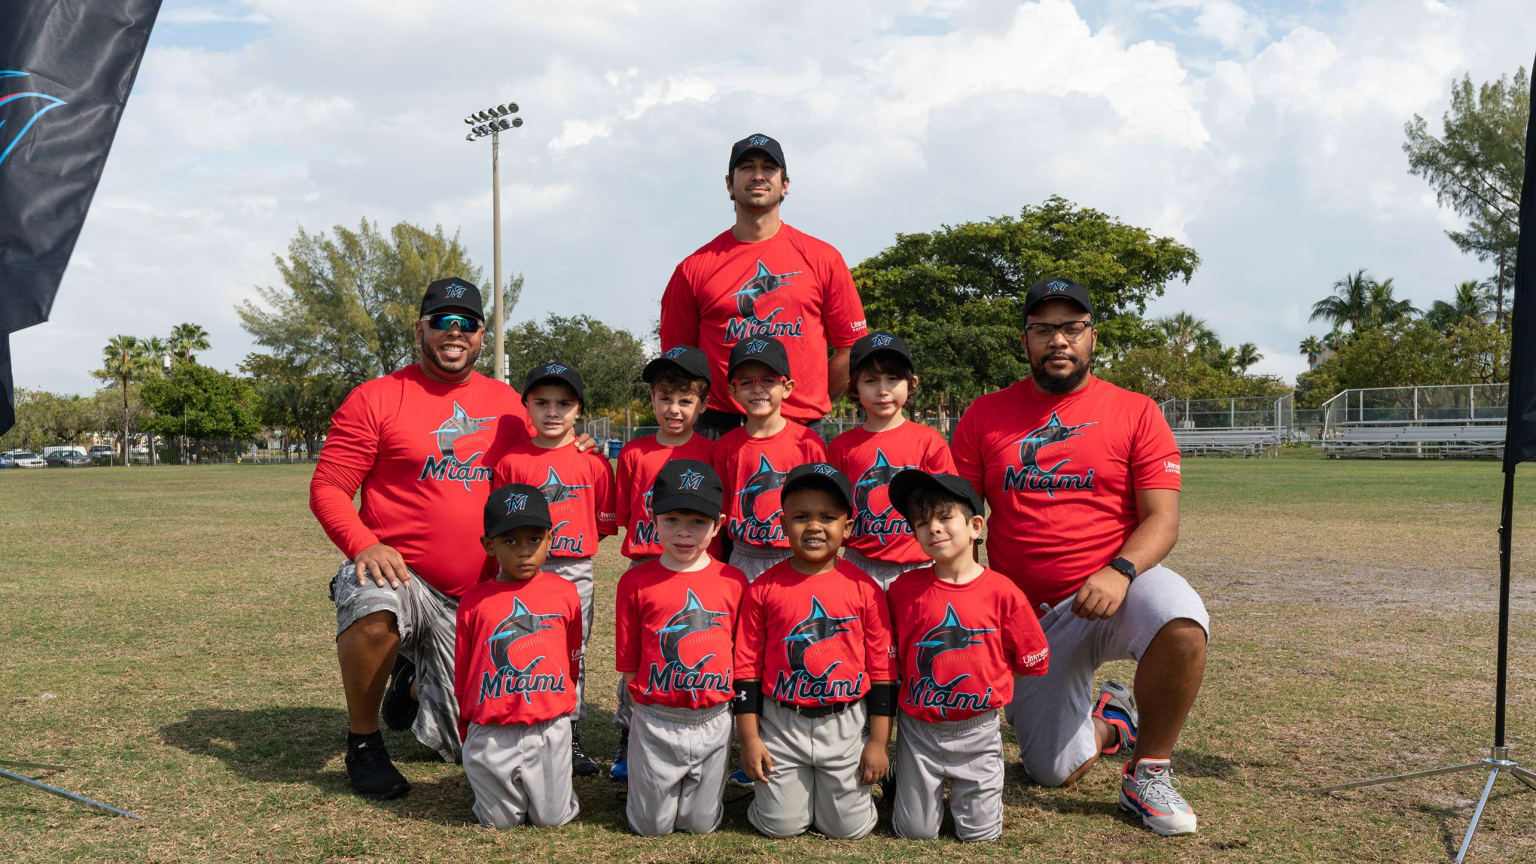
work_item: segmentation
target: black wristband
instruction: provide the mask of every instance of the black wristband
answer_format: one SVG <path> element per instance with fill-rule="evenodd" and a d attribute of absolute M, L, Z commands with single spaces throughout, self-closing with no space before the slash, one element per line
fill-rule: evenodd
<path fill-rule="evenodd" d="M 761 688 L 761 681 L 737 681 L 737 688 L 731 703 L 731 710 L 734 715 L 747 714 L 762 714 L 763 698 Z"/>
<path fill-rule="evenodd" d="M 894 716 L 896 712 L 898 685 L 893 682 L 888 683 L 873 683 L 864 698 L 867 704 L 869 714 L 873 716 Z"/>

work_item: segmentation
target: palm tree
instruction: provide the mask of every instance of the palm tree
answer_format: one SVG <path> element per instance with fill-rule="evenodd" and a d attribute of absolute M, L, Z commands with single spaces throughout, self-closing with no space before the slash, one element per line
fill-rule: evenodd
<path fill-rule="evenodd" d="M 1437 329 L 1446 333 L 1469 319 L 1473 321 L 1485 321 L 1489 319 L 1493 311 L 1494 302 L 1485 285 L 1476 281 L 1465 281 L 1456 285 L 1453 302 L 1435 301 L 1425 315 L 1425 319 Z"/>
<path fill-rule="evenodd" d="M 119 335 L 112 338 L 103 350 L 103 369 L 95 373 L 97 377 L 116 381 L 120 387 L 123 395 L 123 424 L 120 442 L 124 467 L 130 466 L 129 419 L 129 384 L 143 377 L 148 361 L 144 344 L 132 335 Z"/>
<path fill-rule="evenodd" d="M 1246 373 L 1249 368 L 1263 358 L 1254 343 L 1243 343 L 1237 348 L 1234 365 L 1238 372 Z"/>
<path fill-rule="evenodd" d="M 1154 329 L 1162 335 L 1170 346 L 1175 348 L 1182 354 L 1187 355 L 1193 350 L 1215 341 L 1215 335 L 1204 321 L 1183 310 L 1170 316 L 1155 319 L 1152 323 Z"/>
<path fill-rule="evenodd" d="M 1399 300 L 1394 297 L 1395 288 L 1392 277 L 1378 282 L 1371 282 L 1369 286 L 1368 311 L 1364 322 L 1368 328 L 1380 327 L 1409 319 L 1420 312 L 1408 299 Z"/>
<path fill-rule="evenodd" d="M 170 348 L 167 342 L 156 336 L 140 342 L 144 357 L 144 365 L 142 370 L 142 377 L 154 377 L 160 374 L 169 367 L 170 359 Z M 148 434 L 148 460 L 150 467 L 156 464 L 157 455 L 153 433 Z"/>
<path fill-rule="evenodd" d="M 1302 340 L 1298 345 L 1300 353 L 1306 356 L 1309 364 L 1309 369 L 1315 368 L 1318 359 L 1324 351 L 1326 347 L 1318 337 L 1309 335 L 1306 339 Z"/>
<path fill-rule="evenodd" d="M 182 362 L 195 362 L 194 352 L 210 349 L 210 344 L 207 331 L 201 326 L 190 322 L 184 322 L 173 328 L 169 340 L 172 351 Z"/>
<path fill-rule="evenodd" d="M 1370 305 L 1370 286 L 1375 282 L 1367 274 L 1367 270 L 1361 269 L 1333 283 L 1331 295 L 1313 304 L 1310 320 L 1328 320 L 1336 331 L 1348 324 L 1351 332 L 1359 332 L 1369 313 Z"/>

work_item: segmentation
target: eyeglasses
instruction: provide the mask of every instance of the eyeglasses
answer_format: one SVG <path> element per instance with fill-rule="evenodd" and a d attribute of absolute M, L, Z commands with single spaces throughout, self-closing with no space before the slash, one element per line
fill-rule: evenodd
<path fill-rule="evenodd" d="M 462 334 L 471 334 L 478 332 L 483 325 L 479 320 L 464 315 L 449 313 L 442 313 L 429 316 L 424 319 L 432 329 L 443 331 L 449 330 L 456 325 Z"/>
<path fill-rule="evenodd" d="M 1031 337 L 1040 341 L 1051 341 L 1058 331 L 1070 341 L 1075 341 L 1083 335 L 1091 326 L 1091 320 L 1085 321 L 1080 320 L 1056 324 L 1040 322 L 1026 324 L 1025 331 Z"/>
<path fill-rule="evenodd" d="M 758 386 L 764 389 L 769 389 L 786 380 L 785 376 L 775 374 L 752 377 L 737 377 L 731 380 L 735 386 L 742 389 L 751 389 Z"/>

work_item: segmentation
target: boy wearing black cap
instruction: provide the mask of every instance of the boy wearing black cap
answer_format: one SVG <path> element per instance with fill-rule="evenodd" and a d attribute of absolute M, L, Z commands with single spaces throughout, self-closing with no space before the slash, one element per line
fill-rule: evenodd
<path fill-rule="evenodd" d="M 767 571 L 749 587 L 742 607 L 735 658 L 739 682 L 736 709 L 743 771 L 755 781 L 755 793 L 747 819 L 763 834 L 773 837 L 794 836 L 812 826 L 829 837 L 849 840 L 867 835 L 877 821 L 870 785 L 888 773 L 887 749 L 896 694 L 890 615 L 882 591 L 868 575 L 837 557 L 852 512 L 852 489 L 846 477 L 824 461 L 792 469 L 783 484 L 783 521 L 794 555 Z M 867 717 L 870 731 L 867 744 L 862 733 Z"/>
<path fill-rule="evenodd" d="M 500 568 L 494 580 L 479 583 L 466 592 L 456 614 L 455 680 L 465 775 L 475 795 L 473 810 L 482 825 L 502 829 L 528 823 L 544 827 L 561 826 L 577 816 L 580 807 L 571 783 L 571 712 L 576 705 L 576 679 L 584 638 L 581 604 L 574 585 L 541 569 L 552 539 L 549 507 L 536 487 L 509 483 L 494 490 L 484 506 L 482 547 Z"/>
<path fill-rule="evenodd" d="M 557 574 L 574 584 L 581 598 L 585 638 L 589 638 L 594 620 L 593 598 L 594 588 L 593 558 L 601 537 L 617 534 L 614 475 L 608 459 L 594 451 L 581 452 L 575 447 L 574 425 L 584 406 L 584 384 L 577 370 L 558 362 L 535 366 L 527 375 L 522 398 L 535 434 L 530 440 L 513 445 L 495 467 L 494 483 L 518 482 L 536 486 L 548 503 L 554 526 L 546 570 Z M 572 731 L 572 769 L 579 777 L 598 773 L 599 767 L 582 748 L 579 731 Z M 577 674 L 575 722 L 585 717 L 584 664 Z"/>
<path fill-rule="evenodd" d="M 733 643 L 738 610 L 748 583 L 739 570 L 712 559 L 707 550 L 721 524 L 722 489 L 718 476 L 706 462 L 683 458 L 664 464 L 650 488 L 660 556 L 634 565 L 618 581 L 616 614 L 616 664 L 633 705 L 626 816 L 633 831 L 653 837 L 678 830 L 706 834 L 719 826 L 723 813 L 722 797 L 731 727 L 729 707 L 734 691 Z"/>
<path fill-rule="evenodd" d="M 981 503 L 968 481 L 952 474 L 905 470 L 890 481 L 890 500 L 911 526 L 917 542 L 934 566 L 901 574 L 888 589 L 901 675 L 897 704 L 903 713 L 897 745 L 896 787 L 893 826 L 898 835 L 911 839 L 935 838 L 942 820 L 943 782 L 951 782 L 950 808 L 961 841 L 994 841 L 1002 833 L 1004 768 L 998 709 L 1011 701 L 1015 676 L 1046 674 L 1049 654 L 1047 643 L 1025 596 L 1009 578 L 977 563 L 972 550 L 984 526 Z"/>
<path fill-rule="evenodd" d="M 796 387 L 783 343 L 769 336 L 740 341 L 731 351 L 728 376 L 729 396 L 746 411 L 746 424 L 727 433 L 716 443 L 715 466 L 723 481 L 726 495 L 726 530 L 731 543 L 730 563 L 745 573 L 749 581 L 789 556 L 791 548 L 779 519 L 780 491 L 791 468 L 827 459 L 824 443 L 818 435 L 781 414 L 781 406 Z"/>
<path fill-rule="evenodd" d="M 902 573 L 930 563 L 913 537 L 909 526 L 892 505 L 888 492 L 889 481 L 902 470 L 913 468 L 942 473 L 953 473 L 955 469 L 947 442 L 936 429 L 906 420 L 902 410 L 918 385 L 909 348 L 901 337 L 881 330 L 862 337 L 853 345 L 848 395 L 858 401 L 865 413 L 864 423 L 839 435 L 829 448 L 829 461 L 854 480 L 854 515 L 845 557 L 886 588 Z"/>

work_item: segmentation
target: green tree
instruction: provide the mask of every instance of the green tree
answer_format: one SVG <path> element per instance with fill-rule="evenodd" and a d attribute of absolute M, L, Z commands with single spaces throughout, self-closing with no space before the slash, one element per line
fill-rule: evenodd
<path fill-rule="evenodd" d="M 1425 315 L 1425 320 L 1438 330 L 1448 335 L 1458 325 L 1467 320 L 1478 322 L 1488 321 L 1492 316 L 1494 300 L 1485 284 L 1477 281 L 1463 281 L 1456 286 L 1452 301 L 1435 300 Z"/>
<path fill-rule="evenodd" d="M 1132 349 L 1111 367 L 1101 371 L 1102 377 L 1122 387 L 1145 394 L 1159 402 L 1171 399 L 1208 399 L 1250 396 L 1278 396 L 1290 390 L 1289 386 L 1274 376 L 1244 375 L 1227 368 L 1215 366 L 1197 354 L 1186 355 L 1173 345 L 1161 344 Z"/>
<path fill-rule="evenodd" d="M 1154 319 L 1151 323 L 1152 328 L 1172 347 L 1186 355 L 1204 348 L 1217 341 L 1217 337 L 1204 320 L 1200 319 L 1185 311 L 1181 311 L 1172 315 Z"/>
<path fill-rule="evenodd" d="M 181 362 L 196 362 L 195 352 L 208 350 L 211 346 L 207 331 L 199 324 L 184 322 L 175 326 L 171 332 L 168 342 L 168 350 Z"/>
<path fill-rule="evenodd" d="M 1347 324 L 1351 333 L 1358 333 L 1370 317 L 1371 285 L 1375 283 L 1368 275 L 1366 270 L 1361 269 L 1333 283 L 1332 294 L 1313 304 L 1310 321 L 1327 320 L 1335 331 L 1340 333 Z"/>
<path fill-rule="evenodd" d="M 346 396 L 347 389 L 335 376 L 314 373 L 312 369 L 293 360 L 264 354 L 253 353 L 246 356 L 239 369 L 250 377 L 261 402 L 261 420 L 276 433 L 283 448 L 285 461 L 291 461 L 291 442 L 303 440 L 310 455 L 317 452 L 317 441 L 327 432 L 331 416 Z"/>
<path fill-rule="evenodd" d="M 319 372 L 333 373 L 349 387 L 396 370 L 415 360 L 414 328 L 426 284 L 452 274 L 479 284 L 483 273 L 472 262 L 457 235 L 447 237 L 440 226 L 430 232 L 402 221 L 386 234 L 364 218 L 356 231 L 336 226 L 331 237 L 300 230 L 288 247 L 288 256 L 275 258 L 283 283 L 281 287 L 258 287 L 262 305 L 247 301 L 237 310 L 245 330 L 261 345 Z"/>
<path fill-rule="evenodd" d="M 151 374 L 154 361 L 146 352 L 146 346 L 132 335 L 119 335 L 112 338 L 103 350 L 103 367 L 91 373 L 100 380 L 111 381 L 120 389 L 122 402 L 122 433 L 119 443 L 124 466 L 130 465 L 130 386 Z"/>
<path fill-rule="evenodd" d="M 247 380 L 194 363 L 179 363 L 167 375 L 147 381 L 143 387 L 143 399 L 154 413 L 145 423 L 146 429 L 169 437 L 183 434 L 186 439 L 227 441 L 253 438 L 261 432 L 259 395 Z M 187 454 L 183 451 L 181 457 L 184 463 Z"/>
<path fill-rule="evenodd" d="M 619 412 L 636 401 L 645 399 L 648 391 L 640 377 L 646 361 L 643 345 L 633 334 L 584 315 L 565 317 L 551 314 L 543 323 L 527 322 L 509 329 L 506 351 L 512 370 L 511 382 L 520 389 L 527 372 L 535 366 L 551 362 L 559 362 L 575 368 L 582 377 L 586 392 L 585 412 L 590 416 Z"/>
<path fill-rule="evenodd" d="M 1236 350 L 1234 365 L 1235 370 L 1240 373 L 1246 374 L 1248 369 L 1264 358 L 1254 343 L 1242 343 Z"/>
<path fill-rule="evenodd" d="M 1378 328 L 1368 329 L 1341 344 L 1332 356 L 1297 378 L 1298 407 L 1316 407 L 1344 388 L 1387 387 L 1468 383 L 1461 375 L 1452 352 L 1452 343 L 1431 324 L 1422 320 L 1404 320 Z"/>
<path fill-rule="evenodd" d="M 1299 343 L 1299 352 L 1306 357 L 1310 368 L 1315 366 L 1319 358 L 1327 348 L 1318 337 L 1309 335 Z"/>
<path fill-rule="evenodd" d="M 1412 318 L 1420 312 L 1409 300 L 1395 298 L 1395 286 L 1391 277 L 1381 281 L 1370 283 L 1367 312 L 1364 324 L 1367 328 L 1383 326 Z"/>
<path fill-rule="evenodd" d="M 912 348 L 923 385 L 913 402 L 937 407 L 950 415 L 979 394 L 1004 387 L 1029 375 L 1027 355 L 1019 339 L 1023 322 L 1022 305 L 1029 286 L 1045 276 L 1064 275 L 1086 286 L 1095 304 L 1101 366 L 1136 346 L 1155 344 L 1159 337 L 1141 320 L 1149 301 L 1163 294 L 1165 284 L 1176 279 L 1188 282 L 1200 261 L 1195 251 L 1173 240 L 1124 223 L 1107 214 L 1052 196 L 1038 206 L 1024 206 L 1018 216 L 944 226 L 929 233 L 898 234 L 891 246 L 860 263 L 853 272 L 871 326 L 899 332 Z"/>

